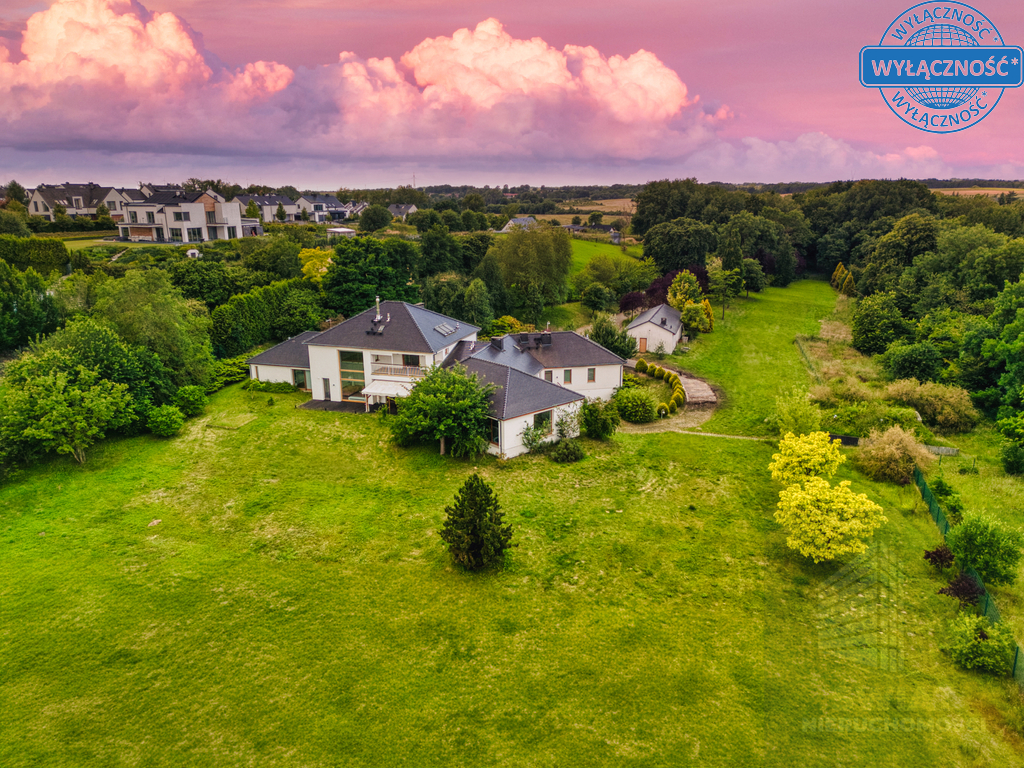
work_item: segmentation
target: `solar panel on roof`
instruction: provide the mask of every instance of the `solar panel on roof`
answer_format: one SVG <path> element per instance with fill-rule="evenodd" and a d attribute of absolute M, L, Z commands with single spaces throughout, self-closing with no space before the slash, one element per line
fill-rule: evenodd
<path fill-rule="evenodd" d="M 455 329 L 449 324 L 445 322 L 438 325 L 434 327 L 435 331 L 446 337 L 454 333 Z"/>

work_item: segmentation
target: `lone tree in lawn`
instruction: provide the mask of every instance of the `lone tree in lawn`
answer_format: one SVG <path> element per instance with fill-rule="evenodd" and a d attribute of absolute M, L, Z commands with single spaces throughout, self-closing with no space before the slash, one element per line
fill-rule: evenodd
<path fill-rule="evenodd" d="M 475 374 L 469 374 L 460 364 L 449 368 L 433 367 L 413 388 L 409 395 L 398 400 L 398 413 L 387 422 L 399 445 L 407 445 L 418 440 L 440 440 L 440 454 L 445 454 L 449 444 L 451 454 L 457 458 L 481 453 L 486 449 L 490 408 L 489 397 L 495 390 L 494 385 L 482 385 Z"/>
<path fill-rule="evenodd" d="M 503 514 L 492 486 L 484 482 L 477 474 L 472 474 L 456 494 L 454 506 L 445 506 L 446 519 L 439 536 L 445 541 L 454 560 L 468 570 L 476 570 L 502 561 L 506 550 L 511 546 L 512 525 L 503 525 Z"/>

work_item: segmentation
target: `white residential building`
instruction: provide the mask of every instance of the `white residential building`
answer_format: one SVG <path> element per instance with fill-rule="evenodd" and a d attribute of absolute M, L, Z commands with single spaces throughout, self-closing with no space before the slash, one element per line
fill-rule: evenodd
<path fill-rule="evenodd" d="M 185 192 L 179 191 L 157 192 L 142 202 L 132 202 L 125 206 L 124 217 L 119 225 L 120 237 L 138 242 L 153 242 L 190 243 L 221 239 L 233 239 L 243 236 L 243 222 L 241 209 L 238 204 L 218 201 L 217 196 L 206 192 Z"/>

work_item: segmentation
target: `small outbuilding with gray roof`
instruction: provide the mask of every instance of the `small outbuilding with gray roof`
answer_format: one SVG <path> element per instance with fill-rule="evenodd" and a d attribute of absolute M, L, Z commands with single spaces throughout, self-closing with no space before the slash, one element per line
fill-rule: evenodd
<path fill-rule="evenodd" d="M 682 338 L 682 327 L 680 311 L 666 304 L 660 304 L 643 312 L 632 321 L 627 328 L 627 333 L 638 341 L 639 353 L 654 352 L 661 346 L 662 351 L 669 354 L 673 351 Z"/>

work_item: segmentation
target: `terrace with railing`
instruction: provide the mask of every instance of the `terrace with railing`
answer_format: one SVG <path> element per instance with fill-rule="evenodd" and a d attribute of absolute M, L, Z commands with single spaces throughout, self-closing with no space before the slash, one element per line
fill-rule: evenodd
<path fill-rule="evenodd" d="M 410 366 L 372 363 L 371 368 L 371 373 L 376 375 L 387 376 L 394 376 L 410 378 L 421 378 L 423 374 L 421 366 Z"/>

